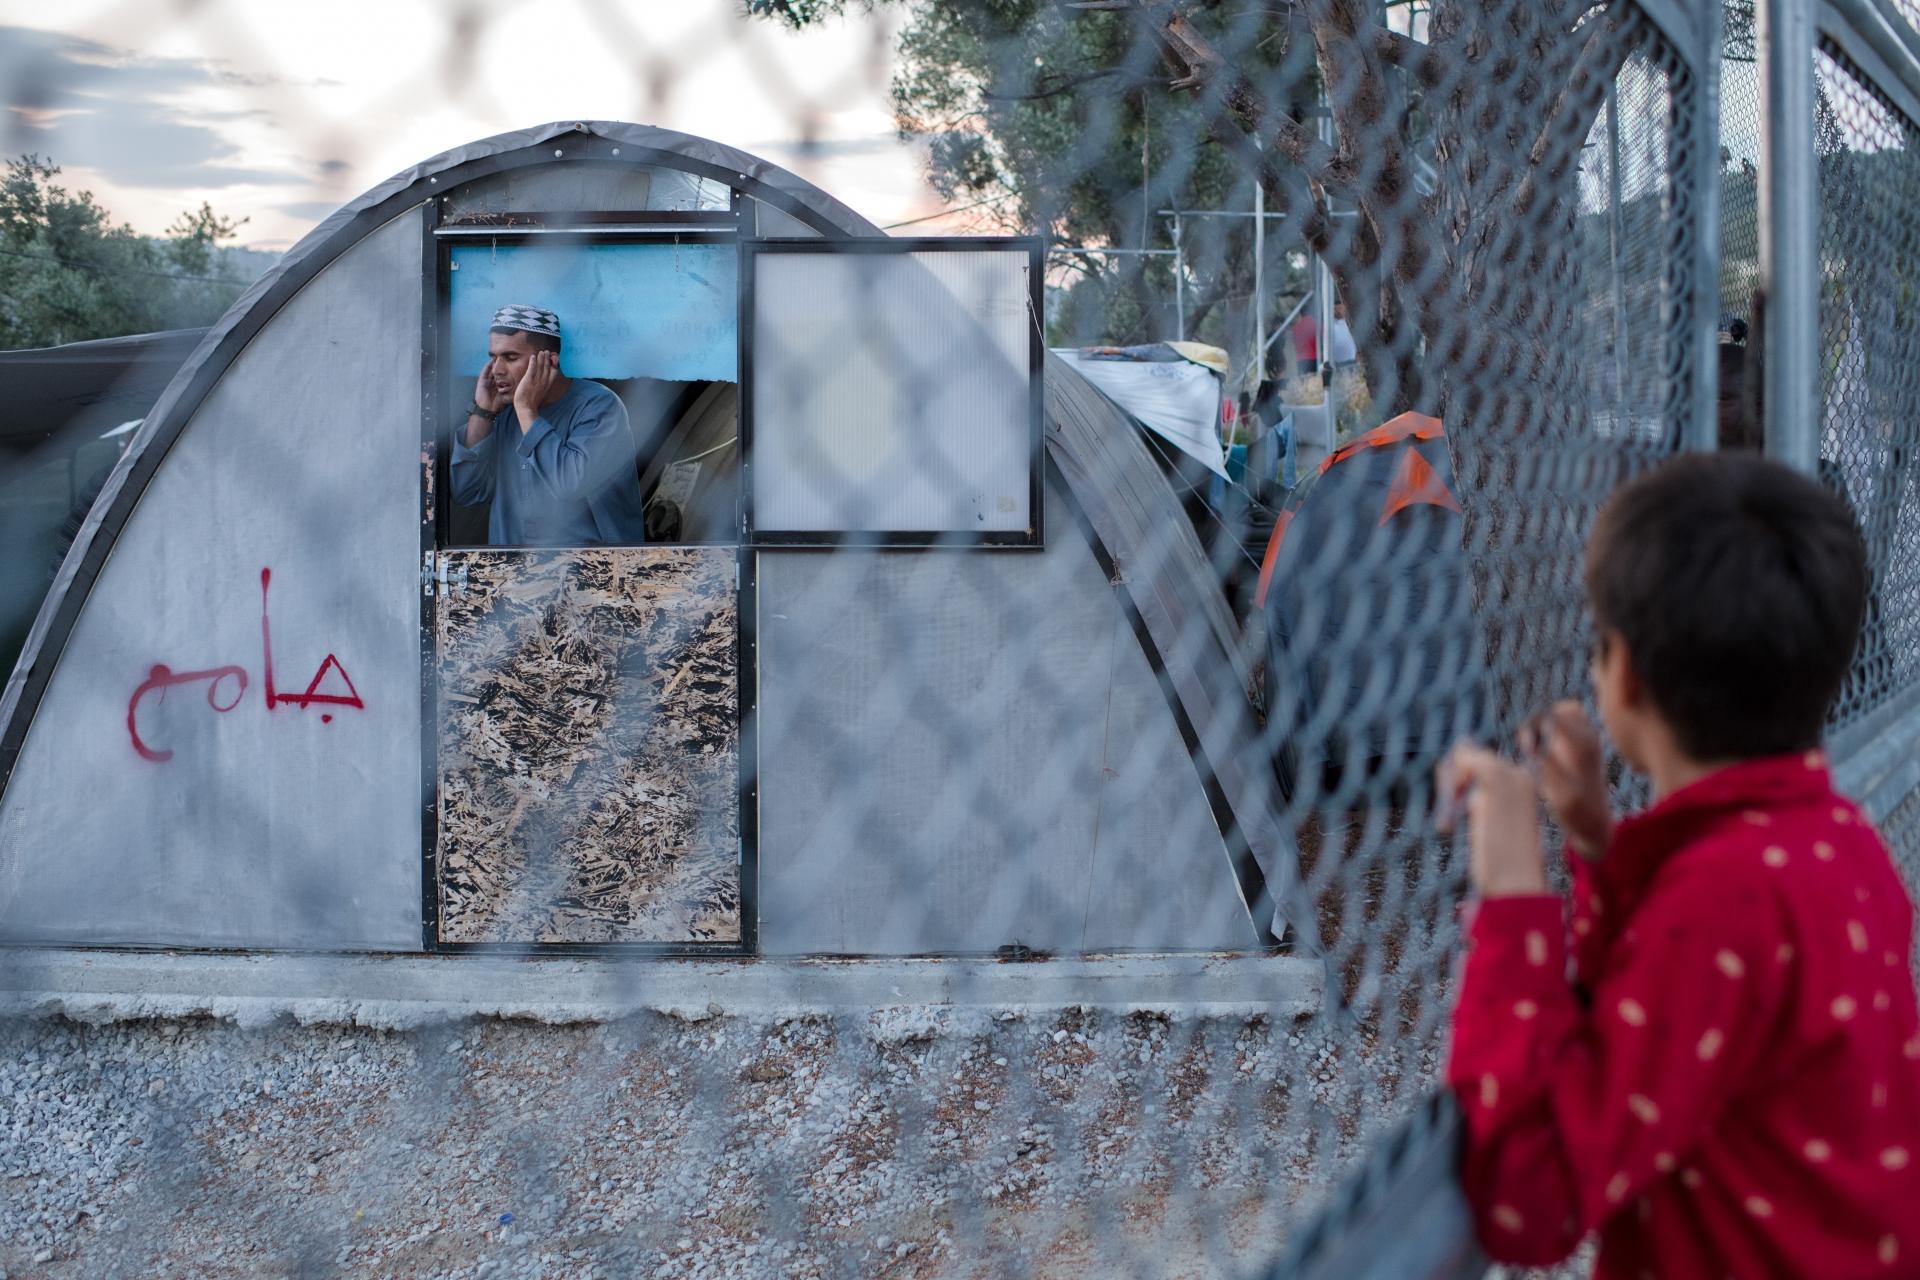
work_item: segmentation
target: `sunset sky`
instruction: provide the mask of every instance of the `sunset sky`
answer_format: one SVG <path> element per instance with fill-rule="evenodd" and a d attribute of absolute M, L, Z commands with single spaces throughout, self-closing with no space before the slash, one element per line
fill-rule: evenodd
<path fill-rule="evenodd" d="M 115 216 L 150 234 L 206 199 L 224 216 L 249 218 L 239 243 L 284 249 L 338 204 L 422 158 L 479 137 L 552 120 L 610 118 L 662 125 L 742 147 L 807 176 L 881 225 L 937 213 L 943 205 L 924 180 L 921 151 L 895 139 L 888 99 L 895 24 L 891 14 L 863 15 L 800 35 L 740 16 L 740 0 L 536 0 L 515 4 L 454 0 L 340 0 L 323 6 L 212 0 L 0 0 L 0 92 L 6 95 L 4 154 L 36 152 L 61 164 L 67 186 L 90 189 Z"/>

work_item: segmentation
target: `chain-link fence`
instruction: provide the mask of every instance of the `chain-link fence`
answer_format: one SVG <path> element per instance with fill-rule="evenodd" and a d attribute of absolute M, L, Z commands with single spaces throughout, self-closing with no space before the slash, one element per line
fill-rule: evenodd
<path fill-rule="evenodd" d="M 1920 115 L 1920 81 L 1907 54 L 1914 46 L 1911 6 L 1900 5 L 1896 14 L 1848 9 L 1822 28 L 1814 56 L 1817 99 L 1814 133 L 1818 199 L 1818 470 L 1857 510 L 1872 566 L 1867 617 L 1857 661 L 1834 714 L 1835 731 L 1843 745 L 1895 737 L 1910 714 L 1916 671 L 1916 586 L 1912 566 L 1918 522 L 1911 469 L 1914 424 L 1897 406 L 1914 346 L 1904 306 L 1915 229 L 1903 213 L 1908 201 L 1893 194 L 1917 177 L 1908 159 Z M 1897 771 L 1879 775 L 1877 804 L 1890 846 L 1910 878 L 1920 860 L 1911 820 L 1915 783 Z"/>
<path fill-rule="evenodd" d="M 1431 821 L 1433 766 L 1460 736 L 1499 742 L 1586 678 L 1583 542 L 1613 487 L 1681 448 L 1759 444 L 1765 143 L 1754 6 L 1518 1 L 850 5 L 757 0 L 664 49 L 631 6 L 585 4 L 582 28 L 639 71 L 638 116 L 717 47 L 738 51 L 807 139 L 834 93 L 782 60 L 765 32 L 856 28 L 970 239 L 887 237 L 834 193 L 735 149 L 659 129 L 580 121 L 504 134 L 419 163 L 338 211 L 217 325 L 149 415 L 78 532 L 0 707 L 0 928 L 8 989 L 43 1018 L 8 1025 L 0 1267 L 10 1274 L 694 1275 L 1451 1274 L 1474 1263 L 1450 1190 L 1450 1112 L 1435 1096 L 1465 868 Z M 1915 498 L 1907 468 L 1909 116 L 1836 44 L 1820 50 L 1822 471 L 1859 509 L 1876 567 L 1868 635 L 1835 728 L 1877 732 L 1912 690 Z M 527 34 L 471 6 L 437 16 L 434 74 L 453 104 L 473 102 L 476 49 Z M 237 7 L 195 4 L 169 15 L 233 61 L 259 52 Z M 1914 789 L 1877 811 L 1911 864 Z M 544 350 L 538 307 L 558 313 L 558 376 L 522 372 Z M 314 149 L 365 145 L 353 122 L 312 126 Z"/>
<path fill-rule="evenodd" d="M 1819 129 L 1821 220 L 1820 371 L 1825 409 L 1821 443 L 1822 469 L 1859 511 L 1876 570 L 1862 652 L 1835 720 L 1843 726 L 1905 692 L 1914 681 L 1920 582 L 1914 578 L 1915 538 L 1920 536 L 1920 514 L 1914 510 L 1910 459 L 1915 427 L 1901 404 L 1910 361 L 1919 351 L 1908 313 L 1903 268 L 1916 227 L 1898 195 L 1916 175 L 1909 161 L 1915 128 L 1834 44 L 1818 53 L 1821 106 Z"/>

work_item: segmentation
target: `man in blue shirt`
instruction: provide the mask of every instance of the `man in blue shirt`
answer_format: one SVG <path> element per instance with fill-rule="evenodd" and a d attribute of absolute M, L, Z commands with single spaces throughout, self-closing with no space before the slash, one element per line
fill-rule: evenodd
<path fill-rule="evenodd" d="M 644 543 L 644 518 L 636 464 L 636 445 L 625 407 L 614 393 L 597 383 L 565 376 L 558 367 L 561 341 L 557 315 L 542 308 L 515 304 L 498 309 L 489 334 L 489 361 L 479 375 L 463 429 L 456 432 L 451 463 L 453 499 L 467 506 L 490 501 L 489 542 L 494 545 L 559 547 Z"/>

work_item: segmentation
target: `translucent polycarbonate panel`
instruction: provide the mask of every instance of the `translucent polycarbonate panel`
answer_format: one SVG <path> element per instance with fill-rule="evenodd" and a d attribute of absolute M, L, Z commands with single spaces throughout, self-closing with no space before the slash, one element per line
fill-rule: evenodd
<path fill-rule="evenodd" d="M 1014 944 L 1061 955 L 1112 948 L 1244 950 L 1257 942 L 1223 844 L 1174 719 L 1110 583 L 1056 488 L 1049 495 L 1049 545 L 1037 554 L 933 554 L 896 548 L 757 552 L 760 942 L 766 954 L 986 953 Z M 911 803 L 875 803 L 882 796 L 912 797 Z M 972 744 L 959 768 L 956 742 Z"/>
<path fill-rule="evenodd" d="M 849 251 L 825 246 L 751 252 L 750 390 L 747 412 L 752 530 L 756 535 L 927 534 L 959 537 L 1037 533 L 1034 326 L 1030 256 L 1025 247 Z"/>

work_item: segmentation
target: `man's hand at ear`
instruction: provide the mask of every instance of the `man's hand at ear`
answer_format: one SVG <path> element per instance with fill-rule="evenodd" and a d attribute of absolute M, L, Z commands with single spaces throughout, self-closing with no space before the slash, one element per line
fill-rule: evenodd
<path fill-rule="evenodd" d="M 490 358 L 480 372 L 476 381 L 473 397 L 474 403 L 483 411 L 490 414 L 498 413 L 506 405 L 508 398 L 507 394 L 500 391 L 495 385 L 494 368 L 495 362 Z"/>
<path fill-rule="evenodd" d="M 557 353 L 550 351 L 538 351 L 531 356 L 528 369 L 514 390 L 513 401 L 521 432 L 526 433 L 547 402 L 558 379 Z"/>
<path fill-rule="evenodd" d="M 507 402 L 508 396 L 496 388 L 494 378 L 495 362 L 490 358 L 477 377 L 473 398 L 463 430 L 462 439 L 469 448 L 476 447 L 492 433 L 494 417 Z"/>

